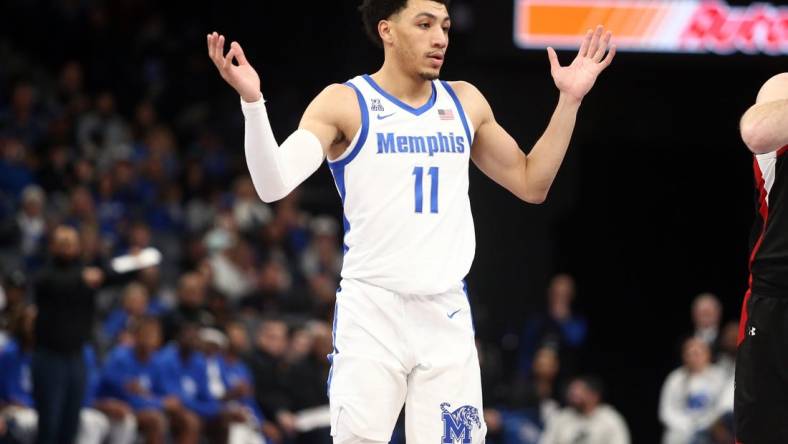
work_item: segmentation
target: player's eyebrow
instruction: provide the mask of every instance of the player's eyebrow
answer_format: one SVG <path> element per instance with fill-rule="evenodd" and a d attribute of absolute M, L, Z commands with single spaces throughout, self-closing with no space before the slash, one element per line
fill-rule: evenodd
<path fill-rule="evenodd" d="M 416 19 L 424 17 L 424 18 L 428 18 L 432 20 L 437 20 L 440 18 L 439 17 L 431 13 L 427 12 L 421 12 L 415 16 Z M 443 21 L 451 20 L 449 19 L 451 18 L 447 15 L 443 17 Z"/>

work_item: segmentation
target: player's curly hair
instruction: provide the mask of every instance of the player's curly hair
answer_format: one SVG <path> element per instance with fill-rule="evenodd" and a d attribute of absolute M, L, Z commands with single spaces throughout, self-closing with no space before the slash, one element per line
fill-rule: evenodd
<path fill-rule="evenodd" d="M 378 23 L 382 20 L 388 19 L 406 7 L 408 0 L 363 0 L 359 7 L 362 17 L 362 21 L 366 32 L 371 41 L 379 47 L 384 47 L 378 31 Z M 451 0 L 431 0 L 443 4 L 448 8 L 450 5 Z"/>

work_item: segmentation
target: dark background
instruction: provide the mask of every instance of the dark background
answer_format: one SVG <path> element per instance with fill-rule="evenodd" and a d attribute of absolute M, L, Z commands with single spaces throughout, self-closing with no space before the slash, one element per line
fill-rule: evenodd
<path fill-rule="evenodd" d="M 785 57 L 649 54 L 621 52 L 583 103 L 571 148 L 545 205 L 525 205 L 472 168 L 470 189 L 478 242 L 476 259 L 468 281 L 482 337 L 511 345 L 525 318 L 543 305 L 546 282 L 556 272 L 569 272 L 578 279 L 577 308 L 589 317 L 590 341 L 581 363 L 584 370 L 599 373 L 609 384 L 609 400 L 625 415 L 637 443 L 657 442 L 661 432 L 657 419 L 657 395 L 667 373 L 678 365 L 678 340 L 690 329 L 689 304 L 697 292 L 712 291 L 723 300 L 725 320 L 737 318 L 747 279 L 747 243 L 753 211 L 751 157 L 738 136 L 738 121 L 766 79 L 785 68 Z M 101 13 L 85 13 L 84 2 L 9 1 L 0 6 L 0 61 L 10 54 L 26 54 L 27 67 L 0 62 L 0 83 L 6 87 L 19 75 L 57 70 L 68 59 L 100 61 L 86 66 L 88 83 L 95 90 L 110 89 L 117 94 L 121 110 L 131 110 L 141 90 L 155 90 L 160 115 L 174 115 L 179 125 L 189 125 L 195 115 L 221 133 L 229 146 L 241 151 L 242 121 L 237 95 L 218 77 L 205 52 L 205 35 L 214 29 L 241 43 L 260 76 L 275 131 L 280 141 L 295 128 L 303 108 L 325 85 L 379 69 L 383 54 L 364 37 L 354 1 L 294 2 L 162 2 L 122 0 L 105 3 Z M 512 1 L 454 1 L 455 22 L 443 78 L 466 80 L 476 85 L 490 102 L 500 122 L 527 151 L 542 133 L 557 100 L 545 51 L 520 51 L 512 45 Z M 340 203 L 326 166 L 307 182 L 304 201 L 314 209 L 340 214 Z M 561 62 L 569 63 L 574 54 L 561 52 Z"/>

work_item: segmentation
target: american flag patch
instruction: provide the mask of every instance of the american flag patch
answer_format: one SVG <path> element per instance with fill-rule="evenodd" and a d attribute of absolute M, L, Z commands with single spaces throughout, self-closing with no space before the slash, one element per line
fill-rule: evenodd
<path fill-rule="evenodd" d="M 441 120 L 454 120 L 454 115 L 452 110 L 448 109 L 438 109 L 438 113 Z"/>

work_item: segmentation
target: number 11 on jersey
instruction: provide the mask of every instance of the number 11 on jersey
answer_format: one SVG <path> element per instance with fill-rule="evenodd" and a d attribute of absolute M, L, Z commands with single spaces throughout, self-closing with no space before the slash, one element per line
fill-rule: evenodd
<path fill-rule="evenodd" d="M 415 213 L 423 213 L 423 179 L 424 167 L 415 167 L 413 171 L 415 178 L 414 190 L 415 194 Z M 430 167 L 427 174 L 431 177 L 430 198 L 430 213 L 438 213 L 438 195 L 439 173 L 439 167 Z"/>

